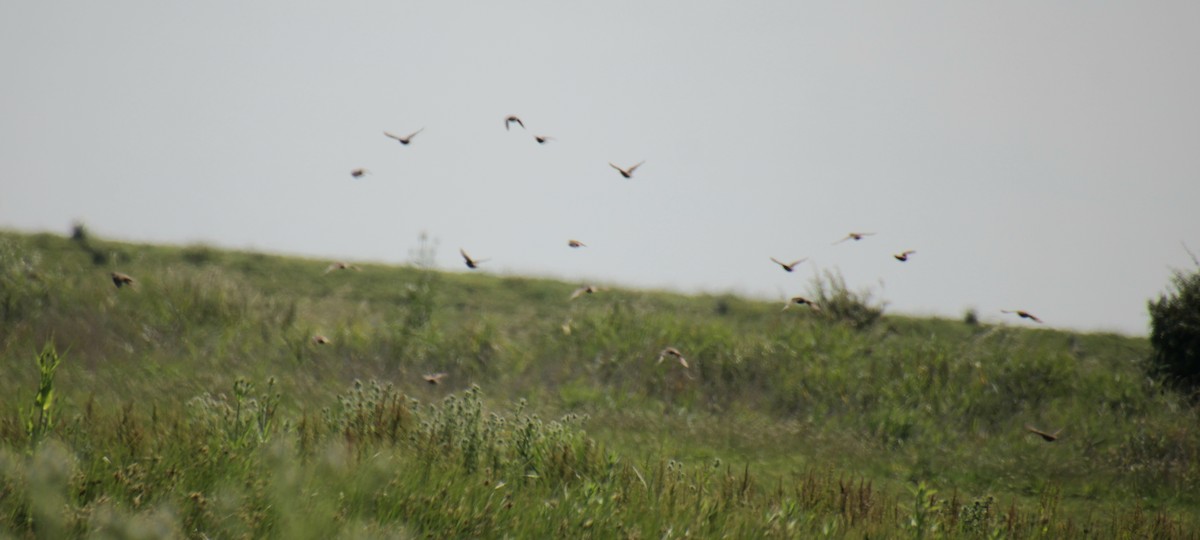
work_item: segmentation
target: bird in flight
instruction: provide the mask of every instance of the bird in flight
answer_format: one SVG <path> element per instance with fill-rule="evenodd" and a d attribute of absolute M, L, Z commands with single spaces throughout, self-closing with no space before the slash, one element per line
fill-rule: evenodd
<path fill-rule="evenodd" d="M 491 259 L 474 259 L 467 254 L 461 247 L 460 249 L 460 253 L 464 260 L 467 267 L 473 269 L 477 268 L 478 265 Z"/>
<path fill-rule="evenodd" d="M 428 383 L 432 385 L 440 384 L 440 381 L 446 377 L 448 373 L 440 372 L 439 373 L 429 374 L 423 375 L 423 379 Z"/>
<path fill-rule="evenodd" d="M 646 162 L 642 161 L 637 164 L 630 167 L 626 169 L 623 169 L 614 164 L 610 162 L 610 166 L 619 171 L 622 176 L 627 179 L 631 178 L 635 170 Z"/>
<path fill-rule="evenodd" d="M 363 168 L 357 168 L 350 171 L 351 176 L 355 178 L 359 178 L 371 172 Z"/>
<path fill-rule="evenodd" d="M 534 137 L 537 143 L 544 144 L 549 141 L 555 140 L 553 137 L 540 135 L 535 135 Z"/>
<path fill-rule="evenodd" d="M 661 363 L 666 356 L 670 356 L 676 358 L 681 365 L 685 368 L 689 368 L 689 364 L 680 351 L 674 347 L 665 347 L 660 353 L 657 363 Z"/>
<path fill-rule="evenodd" d="M 568 246 L 572 248 L 587 247 L 586 244 L 578 240 L 570 239 L 568 242 Z"/>
<path fill-rule="evenodd" d="M 1033 321 L 1038 323 L 1042 323 L 1043 321 L 1037 317 L 1030 313 L 1023 310 L 1001 310 L 1002 313 L 1010 313 L 1015 314 L 1024 319 L 1029 319 Z"/>
<path fill-rule="evenodd" d="M 906 250 L 898 254 L 894 254 L 893 257 L 898 260 L 902 262 L 906 262 L 909 256 L 917 252 L 914 250 Z"/>
<path fill-rule="evenodd" d="M 599 291 L 600 289 L 592 285 L 588 285 L 575 290 L 571 295 L 569 299 L 573 300 L 585 294 L 592 294 Z"/>
<path fill-rule="evenodd" d="M 781 266 L 785 271 L 789 272 L 793 272 L 795 267 L 801 263 L 805 262 L 808 258 L 804 258 L 787 263 L 781 261 L 771 256 L 770 260 L 775 263 Z"/>
<path fill-rule="evenodd" d="M 1062 430 L 1062 428 L 1052 433 L 1048 433 L 1044 431 L 1040 430 L 1026 424 L 1025 429 L 1028 431 L 1041 437 L 1044 441 L 1049 442 L 1053 442 L 1057 440 Z"/>
<path fill-rule="evenodd" d="M 406 136 L 399 136 L 384 130 L 383 134 L 388 137 L 394 139 L 398 141 L 404 145 L 410 145 L 411 139 L 421 132 L 422 132 L 424 128 L 422 128 Z"/>
<path fill-rule="evenodd" d="M 359 267 L 343 262 L 338 261 L 331 264 L 327 267 L 323 274 L 327 274 L 334 271 L 341 270 L 349 270 L 362 271 Z"/>
<path fill-rule="evenodd" d="M 782 311 L 789 309 L 793 304 L 802 305 L 807 305 L 814 311 L 819 312 L 820 308 L 817 303 L 802 296 L 796 296 L 787 301 Z"/>
<path fill-rule="evenodd" d="M 520 118 L 514 115 L 511 115 L 505 118 L 505 124 L 506 130 L 510 129 L 511 124 L 515 123 L 519 125 L 524 129 L 525 127 L 523 123 Z"/>
<path fill-rule="evenodd" d="M 848 240 L 853 240 L 858 241 L 862 239 L 866 236 L 870 236 L 876 233 L 865 233 L 851 232 L 844 238 L 834 243 L 834 245 L 844 242 Z"/>
<path fill-rule="evenodd" d="M 126 285 L 132 286 L 134 284 L 135 280 L 129 275 L 113 271 L 110 276 L 114 284 L 118 289 Z"/>
<path fill-rule="evenodd" d="M 331 340 L 327 337 L 323 335 L 317 334 L 319 335 L 314 335 L 312 339 L 313 343 L 319 345 L 323 345 L 330 344 Z"/>

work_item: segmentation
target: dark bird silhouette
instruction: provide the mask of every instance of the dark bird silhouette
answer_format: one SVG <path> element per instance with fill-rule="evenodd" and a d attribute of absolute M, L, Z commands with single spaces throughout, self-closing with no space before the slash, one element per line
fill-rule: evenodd
<path fill-rule="evenodd" d="M 1002 313 L 1007 313 L 1015 314 L 1024 319 L 1029 319 L 1033 321 L 1038 323 L 1042 323 L 1043 321 L 1037 317 L 1030 313 L 1023 310 L 1001 310 Z"/>
<path fill-rule="evenodd" d="M 568 242 L 568 246 L 572 248 L 587 247 L 585 243 L 571 238 Z"/>
<path fill-rule="evenodd" d="M 610 166 L 619 171 L 622 176 L 627 179 L 631 178 L 635 170 L 646 162 L 642 161 L 637 164 L 630 167 L 626 169 L 623 169 L 614 164 L 610 162 Z"/>
<path fill-rule="evenodd" d="M 115 272 L 111 272 L 110 276 L 114 284 L 118 289 L 126 285 L 132 286 L 136 281 L 130 276 L 126 274 L 113 271 Z"/>
<path fill-rule="evenodd" d="M 902 262 L 906 262 L 910 255 L 917 253 L 915 250 L 906 250 L 898 254 L 894 254 L 893 257 L 898 260 Z"/>
<path fill-rule="evenodd" d="M 505 118 L 505 124 L 506 130 L 510 129 L 511 124 L 515 123 L 519 125 L 524 129 L 525 127 L 521 119 L 514 115 L 511 115 Z"/>
<path fill-rule="evenodd" d="M 404 145 L 409 145 L 413 137 L 422 132 L 424 128 L 421 129 L 402 137 L 394 134 L 384 130 L 383 134 L 388 137 L 394 139 L 398 141 Z"/>
<path fill-rule="evenodd" d="M 1053 433 L 1048 433 L 1044 431 L 1040 430 L 1026 424 L 1025 429 L 1029 432 L 1035 434 L 1041 437 L 1044 441 L 1049 442 L 1054 442 L 1058 439 L 1062 429 L 1057 430 Z"/>
<path fill-rule="evenodd" d="M 789 299 L 786 303 L 782 311 L 789 309 L 793 304 L 802 305 L 807 305 L 814 311 L 819 312 L 820 308 L 817 303 L 802 296 L 797 296 Z"/>
<path fill-rule="evenodd" d="M 771 256 L 770 260 L 775 263 L 781 266 L 785 271 L 789 272 L 793 272 L 795 267 L 801 263 L 805 262 L 808 258 L 804 258 L 797 260 L 793 261 L 789 263 L 785 263 Z"/>
<path fill-rule="evenodd" d="M 429 374 L 423 375 L 423 379 L 428 383 L 432 385 L 440 384 L 440 381 L 446 377 L 448 373 L 440 372 L 439 373 Z"/>
<path fill-rule="evenodd" d="M 473 269 L 477 268 L 478 265 L 491 259 L 474 259 L 467 254 L 461 247 L 460 249 L 460 253 L 464 260 L 467 267 Z"/>
<path fill-rule="evenodd" d="M 351 176 L 355 178 L 359 178 L 371 172 L 363 168 L 357 168 L 350 171 Z"/>
<path fill-rule="evenodd" d="M 539 135 L 535 135 L 534 137 L 537 143 L 544 144 L 549 141 L 556 140 L 552 137 Z"/>
<path fill-rule="evenodd" d="M 319 335 L 314 335 L 312 339 L 313 343 L 319 345 L 323 345 L 330 344 L 331 340 L 327 337 L 323 335 L 317 334 Z"/>
<path fill-rule="evenodd" d="M 679 350 L 673 347 L 665 347 L 660 353 L 657 363 L 661 363 L 665 357 L 670 356 L 676 358 L 681 365 L 685 368 L 690 367 L 687 361 Z"/>
<path fill-rule="evenodd" d="M 329 265 L 323 273 L 323 274 L 327 274 L 334 271 L 341 270 L 349 270 L 362 271 L 359 267 L 344 262 L 335 262 Z"/>
<path fill-rule="evenodd" d="M 571 295 L 569 299 L 573 300 L 585 294 L 592 294 L 599 291 L 599 288 L 591 285 L 588 285 L 575 290 Z"/>
<path fill-rule="evenodd" d="M 859 241 L 864 237 L 873 235 L 876 233 L 863 233 L 851 232 L 844 238 L 834 243 L 834 245 L 844 242 L 848 240 L 852 240 Z"/>

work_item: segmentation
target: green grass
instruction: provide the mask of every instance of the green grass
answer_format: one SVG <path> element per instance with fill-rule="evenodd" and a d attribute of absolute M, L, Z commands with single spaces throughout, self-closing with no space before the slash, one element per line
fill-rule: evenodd
<path fill-rule="evenodd" d="M 329 262 L 191 247 L 152 246 L 0 232 L 0 404 L 0 529 L 16 537 L 336 538 L 341 537 L 732 537 L 1200 538 L 1200 416 L 1194 406 L 1144 374 L 1150 350 L 1146 339 L 870 314 L 832 274 L 813 296 L 840 307 L 820 313 L 723 295 L 698 297 L 612 288 L 568 302 L 574 283 L 366 264 L 361 270 L 322 274 Z M 666 345 L 682 349 L 692 368 L 656 358 Z M 1023 431 L 1026 424 L 1064 432 L 1053 444 Z M 113 269 L 135 277 L 134 287 L 116 289 L 107 276 Z M 427 385 L 421 374 L 447 372 L 442 385 Z M 330 337 L 330 345 L 313 344 L 315 333 Z"/>

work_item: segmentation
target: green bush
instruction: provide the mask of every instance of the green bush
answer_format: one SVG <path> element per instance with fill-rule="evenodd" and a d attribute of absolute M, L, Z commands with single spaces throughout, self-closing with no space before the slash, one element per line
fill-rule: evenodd
<path fill-rule="evenodd" d="M 1159 375 L 1165 376 L 1168 381 L 1188 391 L 1193 391 L 1200 388 L 1200 270 L 1190 274 L 1177 270 L 1171 280 L 1175 290 L 1161 296 L 1157 301 L 1150 301 L 1148 307 L 1151 318 L 1151 331 L 1150 340 L 1153 348 L 1152 369 Z"/>
<path fill-rule="evenodd" d="M 883 315 L 886 302 L 875 299 L 871 289 L 865 288 L 859 291 L 854 291 L 849 288 L 840 272 L 826 270 L 823 275 L 817 274 L 811 282 L 810 297 L 816 301 L 822 314 L 848 324 L 857 329 L 865 329 L 875 324 Z"/>

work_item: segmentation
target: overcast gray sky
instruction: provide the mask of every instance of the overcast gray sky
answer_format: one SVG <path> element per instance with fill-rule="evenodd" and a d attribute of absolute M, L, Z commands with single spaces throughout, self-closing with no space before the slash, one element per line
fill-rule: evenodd
<path fill-rule="evenodd" d="M 439 266 L 463 271 L 457 248 L 491 259 L 483 271 L 686 291 L 728 292 L 774 299 L 805 292 L 815 269 L 840 269 L 852 287 L 875 287 L 894 312 L 958 317 L 970 306 L 992 321 L 1009 320 L 999 309 L 1026 308 L 1056 327 L 1147 333 L 1146 300 L 1166 289 L 1171 269 L 1192 264 L 1180 242 L 1200 250 L 1200 2 L 664 2 L 630 1 L 394 2 L 2 2 L 0 14 L 0 228 L 65 232 L 78 219 L 103 237 L 162 243 L 194 243 L 358 261 L 404 262 L 422 229 L 440 241 Z M 405 134 L 425 128 L 408 147 L 382 136 L 382 130 Z M 811 258 L 790 275 L 768 260 Z M 647 161 L 629 181 L 608 167 Z M 859 242 L 830 245 L 852 230 L 878 233 Z M 509 114 L 520 115 L 529 129 L 503 129 Z M 890 257 L 904 248 L 918 251 L 906 264 Z M 348 172 L 359 166 L 373 173 L 355 181 Z M 589 243 L 584 250 L 566 248 L 568 237 Z M 534 133 L 556 138 L 538 146 Z"/>

